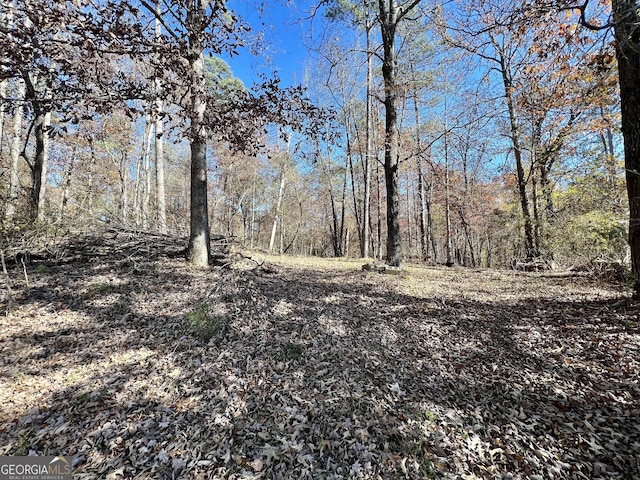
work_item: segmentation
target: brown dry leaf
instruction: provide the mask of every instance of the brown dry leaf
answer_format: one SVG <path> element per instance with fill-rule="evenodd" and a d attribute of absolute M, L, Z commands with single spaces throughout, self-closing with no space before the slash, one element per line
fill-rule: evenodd
<path fill-rule="evenodd" d="M 640 478 L 640 337 L 637 306 L 628 302 L 618 286 L 597 284 L 584 277 L 463 269 L 409 267 L 405 278 L 362 273 L 359 262 L 327 260 L 313 264 L 291 257 L 260 258 L 278 266 L 278 274 L 256 275 L 249 270 L 256 262 L 227 269 L 197 270 L 158 250 L 153 258 L 114 249 L 127 257 L 96 256 L 94 262 L 51 264 L 45 273 L 30 273 L 31 287 L 16 286 L 16 307 L 0 324 L 0 452 L 9 455 L 71 455 L 82 478 L 356 478 L 525 479 Z M 208 340 L 192 331 L 187 317 L 206 301 L 219 330 Z"/>

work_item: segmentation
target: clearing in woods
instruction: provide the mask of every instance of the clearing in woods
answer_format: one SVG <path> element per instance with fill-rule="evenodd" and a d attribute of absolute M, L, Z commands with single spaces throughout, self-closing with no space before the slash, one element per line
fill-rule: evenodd
<path fill-rule="evenodd" d="M 362 260 L 325 260 L 253 255 L 258 262 L 268 260 L 272 266 L 255 269 L 256 263 L 245 259 L 225 268 L 191 269 L 166 243 L 114 233 L 112 238 L 83 252 L 87 238 L 58 247 L 65 254 L 30 266 L 27 285 L 20 265 L 9 271 L 15 305 L 0 321 L 0 455 L 67 455 L 73 457 L 75 472 L 85 479 L 251 478 L 640 479 L 640 332 L 637 306 L 629 302 L 627 289 L 572 275 L 410 266 L 403 277 L 361 271 Z"/>

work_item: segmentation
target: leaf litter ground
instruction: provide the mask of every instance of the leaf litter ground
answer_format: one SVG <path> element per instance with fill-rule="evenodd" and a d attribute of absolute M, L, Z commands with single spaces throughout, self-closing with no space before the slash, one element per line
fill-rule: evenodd
<path fill-rule="evenodd" d="M 50 261 L 30 270 L 28 287 L 18 268 L 10 272 L 16 305 L 0 322 L 0 455 L 71 455 L 77 478 L 100 479 L 417 478 L 466 479 L 640 479 L 640 331 L 637 306 L 629 301 L 626 289 L 571 275 L 411 266 L 403 278 L 359 271 L 362 261 L 315 260 L 262 256 L 279 267 L 277 273 L 262 273 L 254 261 L 235 262 L 231 268 L 194 269 L 162 250 L 135 249 L 110 256 L 108 248 L 88 261 L 80 254 L 72 262 Z M 203 335 L 202 324 L 194 330 L 193 315 L 202 315 L 213 327 Z"/>

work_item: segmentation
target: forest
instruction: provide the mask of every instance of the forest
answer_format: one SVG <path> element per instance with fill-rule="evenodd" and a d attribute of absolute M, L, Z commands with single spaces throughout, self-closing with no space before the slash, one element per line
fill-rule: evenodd
<path fill-rule="evenodd" d="M 0 9 L 0 261 L 2 268 L 0 334 L 0 456 L 66 456 L 77 478 L 178 479 L 239 478 L 640 479 L 640 181 L 640 5 L 637 0 L 337 0 L 251 3 L 232 0 L 3 0 Z M 282 11 L 293 11 L 303 62 L 284 65 L 277 41 L 292 42 L 273 18 Z M 242 62 L 253 64 L 256 74 L 247 76 Z"/>
<path fill-rule="evenodd" d="M 260 36 L 228 7 L 219 3 L 141 2 L 5 2 L 1 96 L 2 202 L 5 231 L 37 221 L 51 227 L 109 222 L 139 230 L 192 235 L 191 259 L 207 265 L 207 247 L 196 254 L 193 240 L 209 230 L 247 247 L 292 254 L 375 257 L 399 265 L 403 259 L 425 263 L 487 267 L 580 268 L 593 271 L 631 269 L 633 244 L 629 248 L 629 204 L 626 177 L 637 157 L 637 129 L 627 134 L 630 153 L 624 150 L 616 41 L 610 24 L 611 8 L 607 2 L 572 8 L 572 4 L 477 2 L 416 2 L 388 9 L 386 22 L 376 5 L 341 2 L 308 6 L 313 16 L 302 85 L 287 86 L 275 75 L 258 85 L 244 85 L 225 60 L 249 48 L 260 53 Z"/>

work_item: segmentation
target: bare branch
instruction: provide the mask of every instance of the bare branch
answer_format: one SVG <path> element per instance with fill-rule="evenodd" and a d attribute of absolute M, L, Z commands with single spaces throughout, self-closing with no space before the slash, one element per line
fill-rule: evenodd
<path fill-rule="evenodd" d="M 157 10 L 145 0 L 140 0 L 140 3 L 157 19 L 158 19 L 168 33 L 177 41 L 181 41 L 181 39 L 169 26 L 165 21 Z"/>
<path fill-rule="evenodd" d="M 404 17 L 416 7 L 422 0 L 412 0 L 407 4 L 401 5 L 399 8 L 399 12 L 397 18 L 397 22 L 401 21 Z"/>
<path fill-rule="evenodd" d="M 608 21 L 604 25 L 599 25 L 592 23 L 587 19 L 587 15 L 586 10 L 589 4 L 590 0 L 586 0 L 580 5 L 570 5 L 563 7 L 558 8 L 557 11 L 561 12 L 564 11 L 576 11 L 576 10 L 580 12 L 579 24 L 584 27 L 592 31 L 600 31 L 605 30 L 611 28 L 613 24 L 610 17 Z"/>

